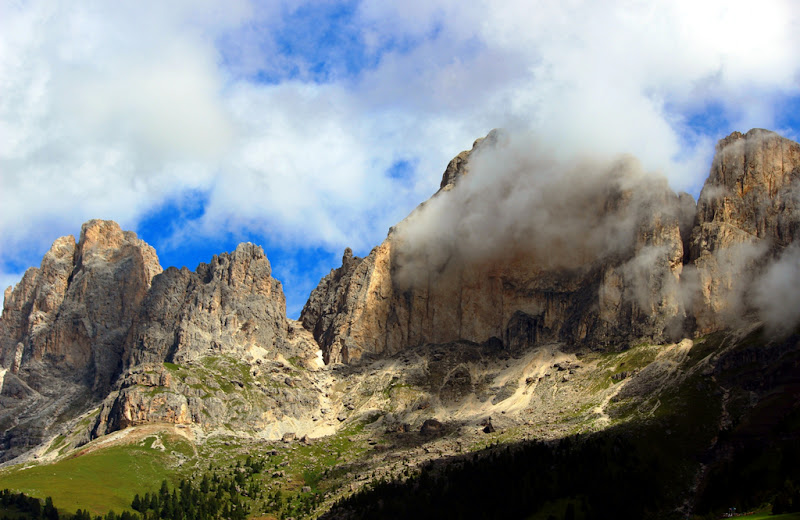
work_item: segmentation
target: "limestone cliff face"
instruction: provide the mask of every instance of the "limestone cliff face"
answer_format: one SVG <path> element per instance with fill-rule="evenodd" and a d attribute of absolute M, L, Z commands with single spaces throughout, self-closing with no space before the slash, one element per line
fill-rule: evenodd
<path fill-rule="evenodd" d="M 290 325 L 285 316 L 285 299 L 280 282 L 272 278 L 270 264 L 261 247 L 246 243 L 240 244 L 234 252 L 216 255 L 209 264 L 200 264 L 195 272 L 171 268 L 162 273 L 154 250 L 130 232 L 123 232 L 115 222 L 91 221 L 83 226 L 80 240 L 76 244 L 73 237 L 63 237 L 57 240 L 45 256 L 40 268 L 30 268 L 14 291 L 7 291 L 0 333 L 3 367 L 24 380 L 37 391 L 48 392 L 49 387 L 41 383 L 46 375 L 88 385 L 101 397 L 107 394 L 114 379 L 122 370 L 144 363 L 171 361 L 181 363 L 211 354 L 232 354 L 253 358 L 279 354 L 286 357 L 309 355 L 310 346 L 298 347 L 289 339 Z"/>
<path fill-rule="evenodd" d="M 3 365 L 40 393 L 60 392 L 49 380 L 54 378 L 87 385 L 97 395 L 105 395 L 119 370 L 123 352 L 123 343 L 133 319 L 150 287 L 151 279 L 161 271 L 155 251 L 131 232 L 123 232 L 115 222 L 92 220 L 83 225 L 78 243 L 70 236 L 58 239 L 45 256 L 39 269 L 30 268 L 14 291 L 7 292 L 0 330 Z"/>
<path fill-rule="evenodd" d="M 738 242 L 735 238 L 721 237 L 710 229 L 730 226 L 754 237 L 771 240 L 775 245 L 784 247 L 800 237 L 800 226 L 798 222 L 798 191 L 800 179 L 800 145 L 768 130 L 754 129 L 744 134 L 735 132 L 719 142 L 711 170 L 698 202 L 697 217 L 700 225 L 693 235 L 692 253 L 696 257 L 701 255 L 703 251 L 712 251 Z"/>
<path fill-rule="evenodd" d="M 660 341 L 720 330 L 740 323 L 753 310 L 748 298 L 761 269 L 783 250 L 796 243 L 800 234 L 800 145 L 767 131 L 755 129 L 744 135 L 737 132 L 720 141 L 713 164 L 697 205 L 689 194 L 675 195 L 661 178 L 636 175 L 626 162 L 602 174 L 579 177 L 575 184 L 588 183 L 587 187 L 544 184 L 551 192 L 538 200 L 556 229 L 555 239 L 529 226 L 501 243 L 485 237 L 498 251 L 474 257 L 449 240 L 448 233 L 458 235 L 461 222 L 451 218 L 445 232 L 433 233 L 439 222 L 418 217 L 427 211 L 442 218 L 499 190 L 486 183 L 467 197 L 459 183 L 470 176 L 470 162 L 504 139 L 496 131 L 453 159 L 444 173 L 439 191 L 398 226 L 364 259 L 353 258 L 346 251 L 342 267 L 331 272 L 312 294 L 301 316 L 304 326 L 314 334 L 328 362 L 350 362 L 366 354 L 392 353 L 410 346 L 466 340 L 479 343 L 492 342 L 512 351 L 550 341 L 600 348 L 642 340 Z M 415 245 L 412 233 L 403 233 L 416 225 L 425 237 Z M 538 238 L 534 245 L 521 245 L 532 235 Z M 468 210 L 458 217 L 473 218 Z M 503 192 L 500 201 L 513 199 Z M 497 233 L 504 229 L 483 227 Z M 504 218 L 500 207 L 496 218 Z"/>
<path fill-rule="evenodd" d="M 338 331 L 348 326 L 356 302 L 361 301 L 362 305 L 366 303 L 366 298 L 360 294 L 365 279 L 369 277 L 368 272 L 374 272 L 374 254 L 369 256 L 365 265 L 363 259 L 353 256 L 351 248 L 344 250 L 341 267 L 334 270 L 320 281 L 318 287 L 313 290 L 301 314 L 301 323 L 307 330 L 312 331 L 315 339 L 322 345 L 333 345 L 339 340 Z M 357 352 L 356 357 L 360 356 L 361 348 L 353 342 L 346 344 L 339 342 L 339 348 L 332 359 L 339 362 L 342 358 L 351 359 L 350 348 Z M 331 348 L 323 349 L 325 363 L 331 363 Z"/>
<path fill-rule="evenodd" d="M 182 363 L 210 354 L 231 354 L 261 357 L 279 352 L 288 357 L 295 354 L 288 352 L 285 300 L 280 282 L 271 277 L 271 266 L 261 247 L 243 242 L 232 254 L 224 253 L 213 258 L 209 264 L 200 264 L 195 272 L 170 268 L 153 280 L 153 285 L 136 317 L 127 342 L 125 358 L 126 367 L 143 363 L 168 361 Z"/>
<path fill-rule="evenodd" d="M 125 339 L 133 319 L 150 286 L 151 280 L 161 269 L 153 249 L 130 232 L 124 232 L 113 222 L 94 220 L 83 225 L 78 243 L 72 236 L 58 238 L 44 257 L 40 268 L 30 268 L 14 290 L 7 290 L 0 328 L 0 355 L 3 383 L 0 387 L 0 460 L 8 459 L 41 442 L 73 411 L 82 409 L 107 395 L 120 371 Z"/>
<path fill-rule="evenodd" d="M 323 279 L 306 304 L 300 319 L 321 345 L 326 362 L 351 362 L 365 354 L 393 353 L 410 346 L 465 340 L 478 343 L 493 342 L 513 352 L 542 342 L 557 341 L 594 346 L 622 344 L 635 338 L 664 339 L 681 334 L 685 315 L 679 285 L 684 253 L 680 227 L 693 217 L 694 205 L 672 193 L 664 181 L 653 184 L 630 173 L 626 166 L 612 168 L 576 199 L 568 198 L 553 211 L 588 212 L 587 222 L 603 222 L 603 228 L 580 230 L 582 241 L 560 246 L 564 254 L 538 246 L 526 249 L 512 244 L 498 253 L 476 259 L 451 251 L 438 251 L 437 265 L 416 269 L 410 280 L 407 266 L 423 253 L 410 249 L 402 229 L 437 198 L 455 196 L 459 179 L 468 174 L 471 154 L 497 142 L 496 132 L 477 142 L 471 151 L 459 154 L 446 168 L 438 194 L 390 232 L 390 236 L 364 259 L 355 258 L 346 250 L 342 266 Z M 612 248 L 596 238 L 603 232 L 616 242 Z M 558 258 L 546 257 L 552 251 Z"/>
<path fill-rule="evenodd" d="M 319 406 L 308 384 L 289 387 L 287 401 L 298 405 L 277 406 L 276 398 L 252 399 L 252 414 L 241 414 L 241 404 L 226 403 L 225 399 L 237 401 L 236 383 L 259 363 L 288 364 L 288 359 L 314 367 L 318 347 L 309 333 L 285 317 L 285 300 L 280 283 L 271 276 L 271 266 L 261 247 L 241 243 L 234 252 L 215 256 L 209 264 L 201 264 L 195 272 L 171 268 L 162 273 L 154 249 L 111 221 L 94 220 L 84 224 L 77 244 L 72 236 L 57 239 L 38 268 L 30 268 L 15 289 L 6 291 L 0 330 L 0 430 L 0 460 L 10 458 L 47 437 L 68 409 L 81 410 L 103 402 L 95 433 L 105 433 L 130 424 L 145 422 L 184 422 L 188 420 L 209 425 L 238 424 L 246 418 L 265 426 L 274 417 L 310 416 L 310 408 Z M 216 382 L 186 381 L 164 370 L 164 362 L 199 365 L 205 362 L 230 365 L 229 370 L 212 370 Z M 285 375 L 273 376 L 283 385 Z"/>
<path fill-rule="evenodd" d="M 148 421 L 195 425 L 208 431 L 225 427 L 272 439 L 288 432 L 331 433 L 352 409 L 330 398 L 334 372 L 348 367 L 319 372 L 318 348 L 326 363 L 353 362 L 370 355 L 390 355 L 405 349 L 468 348 L 505 359 L 539 345 L 558 341 L 564 350 L 621 348 L 644 341 L 663 343 L 726 328 L 758 318 L 751 295 L 761 276 L 789 251 L 800 260 L 800 145 L 763 130 L 752 130 L 745 135 L 736 132 L 719 143 L 710 174 L 696 205 L 690 195 L 672 193 L 665 180 L 644 174 L 631 158 L 551 172 L 549 163 L 530 159 L 500 132 L 492 132 L 449 162 L 436 195 L 420 206 L 363 259 L 345 250 L 340 268 L 331 271 L 311 294 L 298 323 L 285 318 L 285 299 L 262 248 L 246 243 L 192 270 L 170 268 L 162 273 L 154 249 L 110 221 L 89 221 L 83 226 L 79 240 L 67 236 L 56 240 L 38 268 L 30 268 L 15 289 L 6 291 L 0 334 L 0 462 L 55 436 L 75 411 L 100 406 L 91 430 L 94 436 Z M 461 372 L 451 374 L 459 389 L 468 378 Z M 531 168 L 542 168 L 543 175 L 526 177 Z M 491 169 L 495 163 L 508 168 L 504 174 Z"/>
<path fill-rule="evenodd" d="M 195 272 L 170 268 L 154 278 L 151 290 L 143 301 L 126 341 L 124 361 L 125 370 L 114 390 L 103 403 L 93 432 L 100 435 L 133 425 L 156 422 L 198 425 L 209 430 L 226 425 L 260 435 L 279 436 L 288 431 L 306 431 L 312 428 L 311 416 L 320 408 L 320 393 L 307 374 L 300 377 L 289 361 L 314 369 L 318 348 L 311 335 L 298 324 L 286 319 L 285 299 L 280 282 L 272 278 L 270 264 L 261 247 L 242 242 L 233 253 L 215 256 L 209 264 L 200 264 Z"/>
<path fill-rule="evenodd" d="M 699 198 L 694 228 L 689 238 L 688 260 L 695 270 L 689 273 L 696 285 L 693 304 L 699 334 L 722 329 L 747 310 L 747 293 L 759 266 L 800 238 L 800 145 L 767 130 L 754 129 L 745 134 L 735 132 L 719 142 L 710 173 Z"/>

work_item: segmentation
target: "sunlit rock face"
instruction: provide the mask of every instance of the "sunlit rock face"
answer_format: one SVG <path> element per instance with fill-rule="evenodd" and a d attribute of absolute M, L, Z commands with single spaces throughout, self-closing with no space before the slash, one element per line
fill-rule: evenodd
<path fill-rule="evenodd" d="M 229 354 L 260 357 L 278 350 L 287 355 L 287 324 L 285 312 L 285 299 L 280 282 L 271 277 L 271 265 L 261 247 L 243 242 L 233 253 L 224 253 L 214 257 L 209 264 L 200 264 L 195 272 L 170 268 L 154 280 L 153 286 L 136 317 L 126 349 L 126 367 L 147 362 L 172 361 L 182 363 L 210 354 Z"/>
<path fill-rule="evenodd" d="M 492 342 L 511 350 L 552 341 L 593 348 L 619 347 L 638 340 L 664 341 L 709 332 L 734 325 L 755 311 L 747 295 L 777 253 L 796 241 L 798 233 L 798 144 L 765 130 L 752 130 L 745 135 L 737 132 L 721 141 L 698 205 L 689 195 L 672 193 L 664 178 L 643 172 L 635 160 L 626 156 L 610 161 L 560 162 L 544 153 L 525 149 L 497 130 L 454 158 L 444 172 L 439 191 L 390 232 L 386 240 L 362 260 L 345 251 L 342 267 L 329 273 L 312 293 L 300 319 L 321 345 L 327 362 L 351 362 L 366 354 L 394 353 L 409 346 L 465 340 L 479 343 Z"/>
<path fill-rule="evenodd" d="M 680 227 L 686 219 L 686 203 L 668 188 L 666 180 L 644 174 L 635 160 L 626 157 L 606 163 L 589 162 L 554 168 L 546 163 L 514 161 L 498 173 L 492 167 L 506 153 L 516 153 L 500 132 L 494 131 L 468 151 L 460 153 L 447 167 L 438 193 L 392 230 L 387 239 L 364 259 L 354 258 L 346 250 L 342 266 L 323 279 L 311 296 L 300 319 L 314 334 L 328 362 L 350 362 L 365 353 L 393 353 L 408 346 L 464 340 L 480 343 L 493 342 L 513 351 L 548 340 L 599 347 L 644 337 L 658 340 L 681 333 L 685 315 L 679 288 L 684 253 Z M 524 167 L 544 168 L 529 174 Z M 499 222 L 486 225 L 493 216 Z"/>
<path fill-rule="evenodd" d="M 77 245 L 72 236 L 63 237 L 55 241 L 43 260 L 40 268 L 30 268 L 14 291 L 7 291 L 0 331 L 3 365 L 37 391 L 46 393 L 59 391 L 49 383 L 52 378 L 88 385 L 97 396 L 106 394 L 119 371 L 125 337 L 154 276 L 162 271 L 154 249 L 136 237 L 135 233 L 122 231 L 116 222 L 93 220 L 83 225 Z"/>
<path fill-rule="evenodd" d="M 285 316 L 285 298 L 280 283 L 271 276 L 271 266 L 261 247 L 241 243 L 234 252 L 220 254 L 193 272 L 171 268 L 163 273 L 153 248 L 112 221 L 93 220 L 84 224 L 77 244 L 73 236 L 59 238 L 44 257 L 40 268 L 30 268 L 16 288 L 7 290 L 0 328 L 0 359 L 3 383 L 0 387 L 0 460 L 8 459 L 41 442 L 72 415 L 104 402 L 94 431 L 99 434 L 142 422 L 206 423 L 211 427 L 246 417 L 251 425 L 292 423 L 300 415 L 309 418 L 318 407 L 317 391 L 299 382 L 284 395 L 266 395 L 248 416 L 237 407 L 224 405 L 226 384 L 215 392 L 198 393 L 197 388 L 165 373 L 163 362 L 193 363 L 209 355 L 236 361 L 230 371 L 263 362 L 278 362 L 294 359 L 296 363 L 314 365 L 318 348 L 310 334 Z M 269 376 L 283 384 L 285 375 Z"/>
<path fill-rule="evenodd" d="M 410 348 L 420 365 L 411 383 L 432 392 L 446 405 L 469 399 L 480 374 L 457 360 L 492 358 L 502 368 L 511 357 L 525 358 L 556 347 L 565 356 L 593 350 L 621 350 L 644 342 L 661 345 L 723 329 L 742 330 L 759 321 L 767 331 L 791 332 L 800 319 L 800 276 L 799 145 L 763 129 L 722 139 L 697 205 L 689 194 L 674 194 L 663 177 L 645 172 L 633 157 L 563 159 L 524 140 L 495 130 L 455 157 L 446 168 L 438 192 L 404 219 L 363 259 L 345 250 L 340 268 L 332 270 L 311 294 L 298 323 L 286 319 L 284 294 L 261 247 L 244 243 L 193 270 L 170 268 L 162 272 L 154 249 L 113 222 L 96 220 L 85 223 L 77 242 L 70 236 L 56 240 L 38 268 L 30 268 L 16 288 L 6 290 L 0 332 L 0 460 L 7 460 L 75 425 L 81 413 L 93 413 L 85 439 L 142 423 L 174 423 L 212 431 L 219 426 L 266 438 L 280 438 L 284 433 L 329 434 L 355 410 L 349 390 L 333 390 L 351 376 L 351 366 L 321 370 L 320 351 L 325 364 L 352 363 L 367 357 L 385 357 Z M 387 364 L 367 393 L 372 395 L 396 376 L 392 360 L 377 359 Z M 507 394 L 502 383 L 491 402 Z"/>
<path fill-rule="evenodd" d="M 0 395 L 0 460 L 6 460 L 43 441 L 65 420 L 108 393 L 120 371 L 125 339 L 133 319 L 150 287 L 151 279 L 162 271 L 154 250 L 131 232 L 122 231 L 116 222 L 93 220 L 83 225 L 78 243 L 71 235 L 57 239 L 43 258 L 40 268 L 30 268 L 15 289 L 6 289 L 3 313 L 0 322 L 0 362 L 6 373 Z"/>
<path fill-rule="evenodd" d="M 754 274 L 775 256 L 795 244 L 800 236 L 800 145 L 767 130 L 754 129 L 745 134 L 735 132 L 718 143 L 710 174 L 699 197 L 695 225 L 688 239 L 688 261 L 695 269 L 690 274 L 696 291 L 690 296 L 699 334 L 730 326 L 748 311 L 748 301 L 752 298 Z"/>
<path fill-rule="evenodd" d="M 209 430 L 227 425 L 249 432 L 282 434 L 288 431 L 306 431 L 312 428 L 312 416 L 320 409 L 320 392 L 314 385 L 312 375 L 287 377 L 289 360 L 312 369 L 319 348 L 309 333 L 286 317 L 284 294 L 280 283 L 271 276 L 271 267 L 262 247 L 243 242 L 232 252 L 214 256 L 209 264 L 200 264 L 196 270 L 170 268 L 155 278 L 127 337 L 123 361 L 125 369 L 116 386 L 102 404 L 93 434 L 101 435 L 129 426 L 154 422 L 198 425 Z M 183 367 L 172 372 L 164 366 Z"/>

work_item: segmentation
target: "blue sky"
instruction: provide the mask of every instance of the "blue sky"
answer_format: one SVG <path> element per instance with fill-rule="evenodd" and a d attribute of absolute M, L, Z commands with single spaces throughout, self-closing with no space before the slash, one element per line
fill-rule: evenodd
<path fill-rule="evenodd" d="M 381 1 L 273 1 L 73 2 L 0 0 L 0 261 L 0 284 L 13 286 L 27 267 L 36 265 L 56 237 L 79 233 L 81 223 L 91 218 L 114 219 L 157 248 L 162 266 L 194 266 L 246 240 L 263 246 L 287 295 L 289 316 L 296 317 L 319 278 L 338 266 L 345 246 L 364 256 L 384 238 L 389 228 L 435 191 L 448 160 L 495 126 L 521 132 L 565 156 L 634 154 L 648 170 L 667 175 L 673 188 L 697 194 L 708 171 L 715 141 L 733 131 L 765 126 L 796 140 L 800 135 L 800 9 L 792 0 L 755 3 L 742 1 L 530 2 Z"/>

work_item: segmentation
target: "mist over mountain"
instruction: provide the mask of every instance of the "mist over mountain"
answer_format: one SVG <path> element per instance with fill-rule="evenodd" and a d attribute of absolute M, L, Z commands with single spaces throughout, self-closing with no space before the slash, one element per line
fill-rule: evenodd
<path fill-rule="evenodd" d="M 774 327 L 769 298 L 760 297 L 763 277 L 785 276 L 788 282 L 797 270 L 790 247 L 798 235 L 797 191 L 798 145 L 764 130 L 752 130 L 746 135 L 735 133 L 720 142 L 712 169 L 696 206 L 688 194 L 674 194 L 663 177 L 643 171 L 633 158 L 560 160 L 525 137 L 494 132 L 452 161 L 445 172 L 439 192 L 393 229 L 384 243 L 363 260 L 349 259 L 314 291 L 300 319 L 321 344 L 327 360 L 357 359 L 361 352 L 395 352 L 409 345 L 465 339 L 481 343 L 496 338 L 506 346 L 556 341 L 600 347 L 647 338 L 662 341 L 711 332 L 746 321 L 758 313 Z M 796 317 L 784 325 L 791 331 Z"/>

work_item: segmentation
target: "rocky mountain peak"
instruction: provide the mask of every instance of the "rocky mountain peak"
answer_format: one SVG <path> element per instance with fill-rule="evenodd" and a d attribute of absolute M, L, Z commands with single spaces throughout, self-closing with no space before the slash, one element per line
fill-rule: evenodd
<path fill-rule="evenodd" d="M 517 201 L 514 218 L 498 217 L 496 208 L 509 204 L 508 193 L 520 194 L 513 184 L 523 177 L 516 172 L 465 185 L 456 181 L 468 173 L 468 162 L 474 153 L 502 153 L 486 146 L 498 144 L 498 132 L 494 132 L 448 165 L 444 188 L 397 226 L 385 241 L 358 264 L 345 263 L 325 278 L 311 296 L 300 318 L 320 344 L 326 362 L 353 362 L 365 353 L 387 355 L 412 346 L 459 341 L 494 344 L 513 352 L 546 341 L 601 345 L 641 336 L 663 338 L 671 324 L 682 319 L 682 306 L 677 288 L 683 255 L 680 200 L 663 181 L 647 182 L 628 161 L 611 164 L 601 173 L 586 173 L 584 183 L 561 184 L 543 176 L 531 180 L 542 184 L 525 200 Z M 549 220 L 562 230 L 535 225 L 536 220 Z M 486 220 L 493 216 L 503 221 L 496 225 Z M 482 159 L 483 166 L 492 162 Z"/>
<path fill-rule="evenodd" d="M 17 287 L 7 295 L 0 331 L 3 364 L 15 373 L 32 367 L 30 386 L 47 392 L 50 385 L 43 384 L 50 379 L 41 375 L 46 372 L 58 378 L 63 377 L 76 382 L 90 379 L 92 387 L 101 392 L 108 388 L 118 365 L 122 338 L 130 325 L 134 313 L 150 286 L 152 277 L 162 271 L 154 249 L 129 232 L 123 232 L 116 222 L 93 220 L 83 225 L 77 245 L 72 235 L 58 238 L 44 257 L 40 269 L 30 268 Z"/>
<path fill-rule="evenodd" d="M 195 272 L 172 267 L 162 272 L 154 249 L 113 221 L 93 220 L 84 224 L 77 244 L 73 236 L 58 238 L 44 257 L 40 268 L 30 268 L 16 288 L 7 291 L 0 329 L 0 360 L 6 385 L 0 386 L 0 423 L 12 422 L 16 429 L 10 429 L 0 441 L 0 453 L 12 443 L 19 448 L 45 434 L 61 410 L 88 406 L 111 395 L 112 407 L 103 409 L 101 431 L 127 423 L 117 415 L 146 399 L 132 381 L 152 372 L 164 375 L 163 380 L 169 382 L 163 362 L 191 363 L 208 356 L 245 363 L 280 362 L 292 358 L 299 363 L 316 361 L 318 348 L 308 332 L 287 320 L 282 285 L 271 276 L 271 265 L 262 247 L 249 243 L 240 243 L 234 251 L 214 256 L 209 263 L 201 263 Z M 137 410 L 140 417 L 165 421 L 186 420 L 186 412 L 165 407 L 159 411 Z M 25 418 L 17 413 L 27 409 Z M 120 395 L 120 385 L 127 390 Z"/>
<path fill-rule="evenodd" d="M 162 271 L 156 252 L 152 247 L 137 237 L 136 233 L 129 231 L 123 231 L 115 221 L 93 219 L 83 224 L 75 253 L 75 266 L 79 269 L 85 265 L 94 262 L 108 263 L 118 261 L 124 257 L 136 257 L 140 263 L 149 287 L 149 282 L 154 276 Z"/>
<path fill-rule="evenodd" d="M 285 313 L 285 299 L 280 282 L 271 277 L 271 266 L 262 248 L 250 243 L 241 243 L 234 252 L 215 255 L 209 263 L 201 263 L 195 272 L 171 268 L 154 279 L 152 288 L 142 305 L 128 341 L 126 367 L 149 362 L 173 361 L 182 362 L 197 358 L 210 352 L 243 354 L 259 357 L 284 349 L 287 345 L 287 325 Z"/>
<path fill-rule="evenodd" d="M 9 372 L 4 377 L 13 381 L 13 387 L 26 389 L 4 400 L 0 421 L 12 420 L 24 442 L 17 448 L 36 441 L 65 409 L 78 408 L 107 395 L 120 372 L 124 343 L 134 317 L 154 278 L 161 270 L 155 251 L 133 233 L 123 232 L 115 222 L 94 220 L 84 224 L 77 244 L 73 236 L 59 237 L 44 256 L 40 267 L 29 269 L 14 289 L 7 291 L 0 327 L 0 365 Z"/>
<path fill-rule="evenodd" d="M 262 248 L 251 243 L 240 243 L 232 253 L 223 253 L 219 255 L 214 255 L 209 263 L 200 263 L 195 273 L 207 283 L 213 282 L 222 283 L 232 288 L 244 288 L 249 291 L 265 291 L 270 292 L 272 283 L 276 281 L 271 278 L 271 266 Z"/>
<path fill-rule="evenodd" d="M 469 170 L 469 159 L 472 154 L 479 152 L 482 148 L 486 148 L 494 146 L 502 135 L 502 130 L 498 129 L 493 129 L 484 137 L 475 140 L 471 149 L 467 150 L 461 152 L 449 162 L 443 174 L 440 184 L 440 191 L 452 189 L 452 188 L 460 177 L 467 174 Z"/>
<path fill-rule="evenodd" d="M 458 182 L 471 174 L 471 168 L 495 168 L 492 153 L 503 154 L 502 134 L 496 131 L 455 157 L 446 167 L 439 192 L 392 230 L 387 240 L 356 265 L 346 262 L 320 282 L 303 311 L 302 320 L 320 344 L 327 362 L 353 361 L 365 353 L 389 354 L 410 346 L 465 340 L 478 343 L 493 342 L 511 350 L 549 341 L 600 348 L 645 338 L 656 342 L 731 327 L 731 318 L 742 319 L 748 308 L 746 296 L 759 269 L 769 262 L 763 248 L 782 248 L 796 241 L 800 228 L 798 201 L 799 145 L 766 130 L 755 129 L 743 134 L 737 132 L 720 141 L 708 180 L 697 205 L 690 195 L 672 193 L 665 179 L 644 173 L 636 161 L 624 157 L 608 165 L 592 163 L 562 172 L 550 172 L 551 163 L 529 156 L 510 173 L 492 170 L 479 182 Z M 733 247 L 745 243 L 747 250 Z"/>
<path fill-rule="evenodd" d="M 759 238 L 769 237 L 784 246 L 800 237 L 800 229 L 791 225 L 798 206 L 797 188 L 800 181 L 800 145 L 773 132 L 761 129 L 753 129 L 745 134 L 735 132 L 718 143 L 710 174 L 704 186 L 698 201 L 698 217 L 700 221 L 716 226 L 721 225 L 734 227 L 734 235 L 743 233 Z M 731 244 L 728 238 L 709 245 L 713 248 Z M 750 241 L 745 235 L 730 239 L 738 241 Z"/>
<path fill-rule="evenodd" d="M 775 261 L 794 251 L 800 231 L 800 145 L 758 128 L 722 139 L 697 205 L 689 194 L 675 195 L 664 178 L 647 174 L 633 158 L 563 164 L 495 130 L 449 162 L 438 192 L 420 206 L 363 259 L 344 249 L 341 267 L 332 270 L 312 292 L 298 322 L 287 321 L 283 291 L 262 248 L 246 242 L 192 270 L 171 267 L 162 272 L 154 249 L 112 221 L 92 220 L 83 225 L 78 242 L 71 235 L 56 240 L 38 268 L 30 268 L 15 289 L 6 291 L 0 330 L 0 422 L 7 434 L 0 441 L 0 457 L 8 458 L 49 434 L 60 412 L 102 404 L 93 433 L 97 435 L 144 422 L 193 423 L 212 429 L 229 422 L 248 421 L 273 434 L 288 432 L 302 421 L 306 432 L 331 419 L 329 393 L 317 383 L 337 370 L 346 378 L 352 367 L 333 367 L 318 378 L 301 370 L 319 368 L 318 351 L 327 365 L 402 354 L 395 359 L 435 357 L 443 366 L 427 365 L 418 378 L 425 386 L 441 368 L 443 395 L 468 395 L 478 379 L 457 360 L 479 355 L 491 359 L 522 358 L 549 344 L 570 357 L 592 351 L 621 351 L 645 343 L 662 344 L 755 322 L 758 287 Z M 238 403 L 239 390 L 256 399 Z"/>
<path fill-rule="evenodd" d="M 348 265 L 354 261 L 352 248 L 346 247 L 343 253 L 342 260 L 342 266 Z"/>
<path fill-rule="evenodd" d="M 687 240 L 687 259 L 692 268 L 685 275 L 693 280 L 690 301 L 699 334 L 728 327 L 751 308 L 752 294 L 759 290 L 754 281 L 772 260 L 800 237 L 800 145 L 773 132 L 761 129 L 753 129 L 744 134 L 736 132 L 719 141 L 709 176 L 699 196 L 694 226 Z"/>

